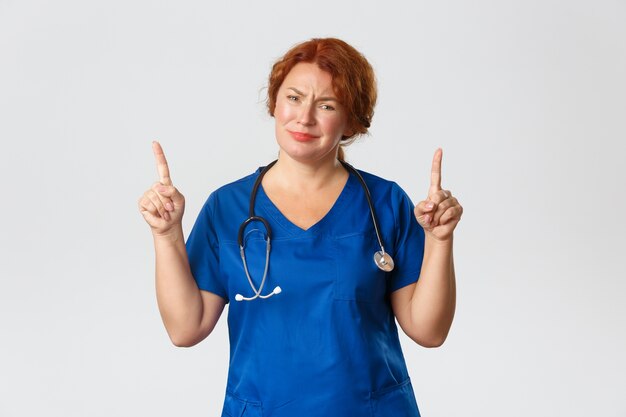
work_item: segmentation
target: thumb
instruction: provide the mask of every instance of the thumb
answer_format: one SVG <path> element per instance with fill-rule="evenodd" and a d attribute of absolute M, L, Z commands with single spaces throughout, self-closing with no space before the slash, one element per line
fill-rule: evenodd
<path fill-rule="evenodd" d="M 423 227 L 429 224 L 433 217 L 432 212 L 433 214 L 434 203 L 429 200 L 424 200 L 419 203 L 415 206 L 414 213 L 417 220 L 419 224 Z"/>

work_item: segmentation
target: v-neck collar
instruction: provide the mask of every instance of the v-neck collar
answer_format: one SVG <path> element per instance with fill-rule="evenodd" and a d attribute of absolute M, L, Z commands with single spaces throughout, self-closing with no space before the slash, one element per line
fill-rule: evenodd
<path fill-rule="evenodd" d="M 303 237 L 320 233 L 328 224 L 332 224 L 333 220 L 337 218 L 351 200 L 358 181 L 354 174 L 348 170 L 349 176 L 342 190 L 330 209 L 320 220 L 306 230 L 296 225 L 286 218 L 283 214 L 269 198 L 265 192 L 262 184 L 260 184 L 257 193 L 256 203 L 278 224 L 290 235 L 294 237 Z M 263 168 L 259 168 L 256 172 L 257 178 Z"/>

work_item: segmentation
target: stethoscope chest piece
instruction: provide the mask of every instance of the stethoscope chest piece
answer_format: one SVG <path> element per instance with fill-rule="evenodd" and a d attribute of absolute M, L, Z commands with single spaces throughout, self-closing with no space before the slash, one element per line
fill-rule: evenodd
<path fill-rule="evenodd" d="M 378 268 L 386 272 L 391 272 L 394 268 L 394 262 L 392 258 L 388 253 L 381 251 L 377 251 L 374 255 L 374 261 Z"/>

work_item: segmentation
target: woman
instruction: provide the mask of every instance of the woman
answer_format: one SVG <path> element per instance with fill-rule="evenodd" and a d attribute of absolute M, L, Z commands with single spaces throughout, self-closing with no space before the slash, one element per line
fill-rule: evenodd
<path fill-rule="evenodd" d="M 412 340 L 425 347 L 441 346 L 450 328 L 455 310 L 455 280 L 452 255 L 452 235 L 463 209 L 449 191 L 440 188 L 442 150 L 435 151 L 428 198 L 414 207 L 405 192 L 396 184 L 344 164 L 342 146 L 368 130 L 376 99 L 375 75 L 369 63 L 359 52 L 341 40 L 331 38 L 311 40 L 295 46 L 273 66 L 268 87 L 268 111 L 275 119 L 275 134 L 280 151 L 277 161 L 213 192 L 205 203 L 185 245 L 181 223 L 185 199 L 172 184 L 165 156 L 158 142 L 153 143 L 160 179 L 139 200 L 140 211 L 152 229 L 156 253 L 156 281 L 158 305 L 168 334 L 176 346 L 193 346 L 209 336 L 227 303 L 231 359 L 222 416 L 420 416 L 400 345 L 395 320 Z"/>

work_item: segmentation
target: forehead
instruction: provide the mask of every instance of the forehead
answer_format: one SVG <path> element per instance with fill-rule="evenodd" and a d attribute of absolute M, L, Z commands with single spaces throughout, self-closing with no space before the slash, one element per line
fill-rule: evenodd
<path fill-rule="evenodd" d="M 310 90 L 317 94 L 332 94 L 333 92 L 332 78 L 331 74 L 321 69 L 314 63 L 297 63 L 291 70 L 284 79 L 282 86 L 284 88 L 294 87 L 300 90 L 303 89 L 305 93 Z"/>

